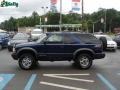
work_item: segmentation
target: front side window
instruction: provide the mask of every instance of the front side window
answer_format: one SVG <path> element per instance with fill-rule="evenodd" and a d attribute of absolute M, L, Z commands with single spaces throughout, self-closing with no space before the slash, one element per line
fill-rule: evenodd
<path fill-rule="evenodd" d="M 54 34 L 55 35 L 51 35 L 49 38 L 48 36 L 47 42 L 62 42 L 63 40 L 63 39 L 62 35 Z"/>

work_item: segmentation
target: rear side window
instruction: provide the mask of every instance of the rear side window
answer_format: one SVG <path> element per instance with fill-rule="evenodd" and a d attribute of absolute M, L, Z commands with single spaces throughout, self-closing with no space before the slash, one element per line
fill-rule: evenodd
<path fill-rule="evenodd" d="M 75 34 L 75 36 L 81 40 L 81 43 L 93 44 L 97 44 L 101 43 L 96 37 L 90 34 Z"/>
<path fill-rule="evenodd" d="M 74 35 L 70 34 L 65 34 L 64 37 L 64 43 L 67 44 L 76 44 L 80 43 L 80 39 L 76 38 Z"/>

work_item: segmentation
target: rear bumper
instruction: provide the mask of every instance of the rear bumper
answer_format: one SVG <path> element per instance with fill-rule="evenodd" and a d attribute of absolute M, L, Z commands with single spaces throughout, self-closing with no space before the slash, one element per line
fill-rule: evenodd
<path fill-rule="evenodd" d="M 14 51 L 11 55 L 14 60 L 18 60 L 18 57 L 16 53 Z"/>
<path fill-rule="evenodd" d="M 97 53 L 94 55 L 94 59 L 101 59 L 105 57 L 105 53 Z"/>

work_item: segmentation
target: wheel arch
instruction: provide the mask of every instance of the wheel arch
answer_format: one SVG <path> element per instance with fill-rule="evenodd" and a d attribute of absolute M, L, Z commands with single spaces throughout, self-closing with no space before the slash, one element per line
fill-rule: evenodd
<path fill-rule="evenodd" d="M 27 53 L 32 54 L 36 60 L 37 56 L 37 51 L 31 48 L 24 48 L 20 49 L 17 53 L 18 59 L 22 54 Z"/>
<path fill-rule="evenodd" d="M 74 55 L 74 59 L 75 59 L 79 56 L 78 55 L 82 54 L 86 54 L 90 55 L 93 60 L 94 58 L 94 51 L 90 49 L 85 48 L 83 49 L 79 49 L 75 51 L 73 55 Z"/>

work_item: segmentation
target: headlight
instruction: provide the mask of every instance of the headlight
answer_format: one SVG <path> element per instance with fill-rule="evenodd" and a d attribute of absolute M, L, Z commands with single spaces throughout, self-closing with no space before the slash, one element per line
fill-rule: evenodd
<path fill-rule="evenodd" d="M 13 52 L 15 52 L 15 47 L 13 47 Z"/>
<path fill-rule="evenodd" d="M 8 46 L 9 45 L 12 43 L 8 42 Z"/>

